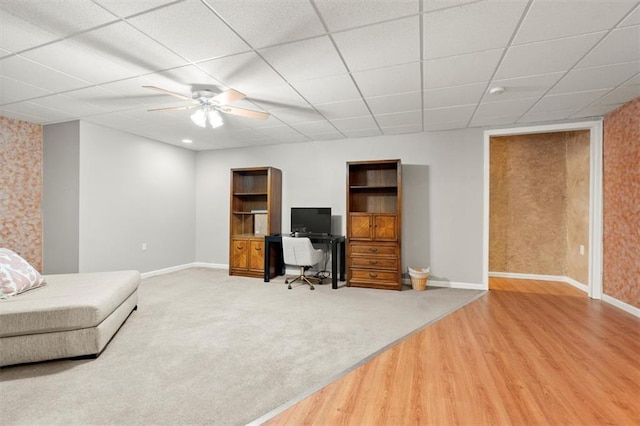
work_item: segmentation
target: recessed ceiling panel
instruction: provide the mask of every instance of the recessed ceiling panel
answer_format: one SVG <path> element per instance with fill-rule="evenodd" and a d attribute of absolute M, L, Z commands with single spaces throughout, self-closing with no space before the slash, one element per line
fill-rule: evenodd
<path fill-rule="evenodd" d="M 527 3 L 523 1 L 511 1 L 507 2 L 483 2 L 471 4 L 452 9 L 446 9 L 424 15 L 423 33 L 424 60 L 457 55 L 503 47 L 507 45 L 518 21 L 524 10 Z"/>
<path fill-rule="evenodd" d="M 413 17 L 374 25 L 334 34 L 334 39 L 350 71 L 358 71 L 413 62 L 420 60 L 420 40 L 419 21 L 418 17 Z"/>

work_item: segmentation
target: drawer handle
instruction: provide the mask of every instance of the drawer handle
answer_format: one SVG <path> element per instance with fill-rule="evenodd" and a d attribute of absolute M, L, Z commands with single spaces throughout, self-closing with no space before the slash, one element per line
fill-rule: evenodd
<path fill-rule="evenodd" d="M 377 274 L 371 273 L 369 274 L 370 278 L 377 278 Z"/>
<path fill-rule="evenodd" d="M 375 265 L 379 262 L 377 261 L 371 260 L 368 262 L 372 265 Z"/>
<path fill-rule="evenodd" d="M 244 246 L 237 246 L 237 249 L 240 250 L 244 249 Z"/>
<path fill-rule="evenodd" d="M 257 251 L 259 251 L 263 248 L 259 247 L 255 247 L 256 252 Z"/>
<path fill-rule="evenodd" d="M 377 252 L 378 249 L 376 248 L 369 248 L 369 251 L 373 253 Z"/>

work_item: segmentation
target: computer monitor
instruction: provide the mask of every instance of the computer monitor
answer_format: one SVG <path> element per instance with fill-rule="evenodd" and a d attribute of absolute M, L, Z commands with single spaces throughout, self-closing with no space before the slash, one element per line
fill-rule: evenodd
<path fill-rule="evenodd" d="M 331 207 L 291 207 L 291 232 L 294 233 L 296 232 L 304 234 L 316 234 L 331 235 Z"/>

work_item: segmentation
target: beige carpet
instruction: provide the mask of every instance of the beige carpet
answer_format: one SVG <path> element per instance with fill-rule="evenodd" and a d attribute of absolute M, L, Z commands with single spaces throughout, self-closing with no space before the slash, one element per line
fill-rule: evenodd
<path fill-rule="evenodd" d="M 478 297 L 483 292 L 430 287 L 425 291 L 390 291 L 342 287 L 333 291 L 329 284 L 317 286 L 315 292 L 300 286 L 288 291 L 281 276 L 267 284 L 258 279 L 228 276 L 225 270 L 195 268 L 143 280 L 139 292 L 139 309 L 131 315 L 100 357 L 94 360 L 63 360 L 3 368 L 0 374 L 0 393 L 3 399 L 0 415 L 2 425 L 25 424 L 196 424 L 241 425 L 251 421 L 301 395 L 317 389 L 352 368 L 363 359 L 426 324 L 436 320 Z"/>

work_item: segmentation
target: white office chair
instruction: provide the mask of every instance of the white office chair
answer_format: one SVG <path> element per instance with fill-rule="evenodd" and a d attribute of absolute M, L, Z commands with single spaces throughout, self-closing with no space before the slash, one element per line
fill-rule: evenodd
<path fill-rule="evenodd" d="M 323 260 L 324 256 L 323 250 L 314 248 L 309 238 L 298 237 L 300 238 L 282 236 L 282 241 L 283 255 L 285 264 L 299 266 L 300 268 L 300 274 L 290 282 L 287 276 L 284 283 L 288 284 L 288 289 L 291 289 L 291 283 L 300 280 L 310 285 L 310 289 L 314 291 L 314 287 L 310 279 L 317 279 L 305 276 L 305 270 L 309 269 L 310 267 L 319 263 Z"/>

